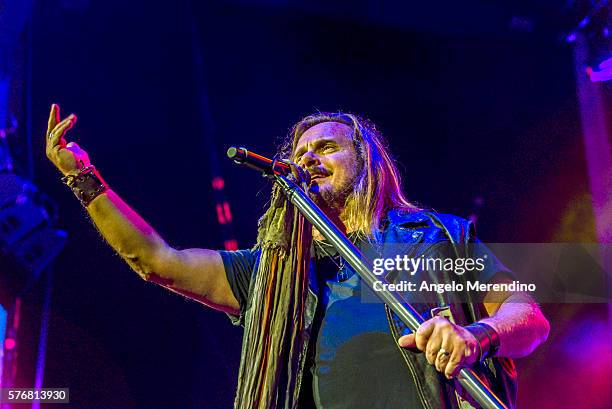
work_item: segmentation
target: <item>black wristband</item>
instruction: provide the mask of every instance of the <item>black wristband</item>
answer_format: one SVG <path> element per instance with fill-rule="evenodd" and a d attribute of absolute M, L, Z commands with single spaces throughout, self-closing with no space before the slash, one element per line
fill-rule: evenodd
<path fill-rule="evenodd" d="M 69 186 L 82 205 L 86 207 L 98 196 L 106 191 L 108 187 L 97 173 L 97 172 L 94 166 L 91 165 L 85 168 L 84 168 L 76 175 L 68 175 L 62 178 L 62 182 Z"/>
<path fill-rule="evenodd" d="M 482 361 L 487 358 L 495 356 L 499 348 L 500 344 L 499 334 L 488 324 L 480 322 L 476 322 L 465 327 L 464 328 L 471 332 L 477 340 L 479 345 L 480 356 L 478 357 L 478 361 Z"/>

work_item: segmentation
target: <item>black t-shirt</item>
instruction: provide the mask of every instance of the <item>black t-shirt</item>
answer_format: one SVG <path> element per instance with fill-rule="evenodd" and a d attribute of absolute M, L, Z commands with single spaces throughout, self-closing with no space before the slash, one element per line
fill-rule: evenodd
<path fill-rule="evenodd" d="M 412 376 L 391 332 L 383 303 L 362 302 L 362 291 L 371 291 L 361 284 L 361 279 L 337 255 L 335 249 L 323 241 L 315 244 L 315 260 L 319 301 L 318 308 L 318 319 L 315 323 L 313 357 L 311 365 L 313 400 L 317 408 L 334 409 L 421 409 L 422 405 L 416 391 Z"/>
<path fill-rule="evenodd" d="M 365 303 L 361 301 L 361 284 L 359 276 L 353 272 L 337 257 L 334 248 L 320 242 L 315 245 L 315 269 L 316 284 L 310 286 L 318 295 L 317 315 L 312 330 L 309 360 L 305 369 L 303 388 L 304 407 L 314 406 L 319 409 L 421 409 L 422 405 L 416 391 L 413 379 L 395 340 L 391 334 L 383 303 Z M 247 299 L 250 277 L 258 257 L 258 253 L 249 249 L 233 252 L 221 252 L 229 283 L 241 307 L 241 316 Z M 241 323 L 241 318 L 233 317 L 234 323 Z M 313 383 L 311 389 L 307 382 Z M 312 394 L 306 394 L 310 389 Z"/>

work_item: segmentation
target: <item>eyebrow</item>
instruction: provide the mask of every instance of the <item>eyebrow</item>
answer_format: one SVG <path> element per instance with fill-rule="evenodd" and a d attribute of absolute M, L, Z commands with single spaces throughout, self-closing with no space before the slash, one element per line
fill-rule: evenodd
<path fill-rule="evenodd" d="M 314 142 L 315 148 L 317 148 L 320 146 L 330 142 L 339 145 L 338 141 L 332 137 L 322 137 L 324 138 L 316 139 Z M 296 158 L 304 154 L 306 150 L 305 147 L 308 144 L 305 144 L 295 150 L 294 154 L 294 158 Z"/>

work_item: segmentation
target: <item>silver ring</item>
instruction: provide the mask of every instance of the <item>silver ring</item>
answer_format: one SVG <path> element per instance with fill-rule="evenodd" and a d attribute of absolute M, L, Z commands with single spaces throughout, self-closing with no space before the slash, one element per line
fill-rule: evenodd
<path fill-rule="evenodd" d="M 439 352 L 438 350 L 438 355 L 442 354 L 443 355 L 448 357 L 450 354 L 451 353 L 447 351 L 443 348 L 440 348 Z"/>

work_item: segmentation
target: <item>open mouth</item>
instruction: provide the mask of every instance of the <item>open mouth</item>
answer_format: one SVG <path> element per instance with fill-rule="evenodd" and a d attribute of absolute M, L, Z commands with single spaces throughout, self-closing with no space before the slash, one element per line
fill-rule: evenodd
<path fill-rule="evenodd" d="M 310 182 L 312 183 L 316 181 L 319 181 L 328 177 L 330 175 L 318 174 L 313 174 L 315 175 L 311 175 Z"/>

